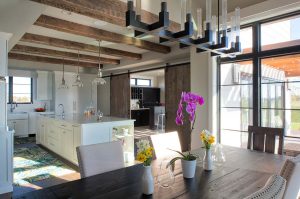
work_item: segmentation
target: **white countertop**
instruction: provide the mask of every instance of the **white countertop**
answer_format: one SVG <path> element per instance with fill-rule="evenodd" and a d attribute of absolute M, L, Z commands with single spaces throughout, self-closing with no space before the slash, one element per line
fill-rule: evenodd
<path fill-rule="evenodd" d="M 43 115 L 41 116 L 52 118 L 58 120 L 62 120 L 70 123 L 77 124 L 86 124 L 99 123 L 114 122 L 129 121 L 133 121 L 135 120 L 125 118 L 121 118 L 115 117 L 105 116 L 99 121 L 98 121 L 96 116 L 86 117 L 82 114 L 68 114 L 63 117 L 59 115 Z"/>

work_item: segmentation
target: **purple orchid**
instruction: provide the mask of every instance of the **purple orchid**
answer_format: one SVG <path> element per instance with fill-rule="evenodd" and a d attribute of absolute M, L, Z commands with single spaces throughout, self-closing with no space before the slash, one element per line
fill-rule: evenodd
<path fill-rule="evenodd" d="M 178 126 L 181 125 L 183 125 L 184 121 L 183 112 L 183 101 L 186 105 L 186 111 L 189 115 L 189 121 L 194 123 L 196 116 L 196 111 L 197 105 L 198 105 L 202 106 L 204 103 L 204 99 L 203 97 L 193 93 L 189 92 L 182 92 L 180 101 L 178 107 L 176 120 L 175 121 Z M 193 128 L 194 124 L 192 127 L 192 131 L 193 129 Z"/>

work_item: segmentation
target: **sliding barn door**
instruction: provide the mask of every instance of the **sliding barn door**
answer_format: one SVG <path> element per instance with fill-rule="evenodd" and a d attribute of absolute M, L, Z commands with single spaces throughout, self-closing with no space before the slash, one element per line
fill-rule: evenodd
<path fill-rule="evenodd" d="M 124 75 L 113 76 L 111 77 L 110 88 L 111 97 L 110 98 L 110 108 L 111 116 L 119 117 L 124 118 L 130 118 L 130 78 L 128 74 L 124 74 Z"/>
<path fill-rule="evenodd" d="M 175 122 L 176 114 L 182 91 L 190 91 L 190 64 L 180 65 L 181 66 L 170 67 L 166 68 L 165 75 L 165 86 L 166 90 L 165 93 L 166 115 L 166 132 L 177 131 L 179 136 L 182 149 L 183 152 L 189 150 L 190 142 L 191 144 L 191 139 L 189 133 L 190 126 L 190 122 L 185 122 L 183 126 L 177 126 Z M 189 118 L 188 117 L 185 113 L 185 118 Z"/>

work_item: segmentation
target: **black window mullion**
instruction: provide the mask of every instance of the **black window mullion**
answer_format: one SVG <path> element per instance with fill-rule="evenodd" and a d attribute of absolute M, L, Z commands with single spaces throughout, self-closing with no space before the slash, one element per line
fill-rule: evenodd
<path fill-rule="evenodd" d="M 10 104 L 13 103 L 13 77 L 10 76 L 9 79 L 9 99 L 8 103 Z"/>
<path fill-rule="evenodd" d="M 253 125 L 256 126 L 260 126 L 261 122 L 261 111 L 260 106 L 261 108 L 261 83 L 260 85 L 261 77 L 261 64 L 258 54 L 260 51 L 261 47 L 260 28 L 260 24 L 256 22 L 253 26 L 253 55 L 254 53 L 253 60 Z"/>

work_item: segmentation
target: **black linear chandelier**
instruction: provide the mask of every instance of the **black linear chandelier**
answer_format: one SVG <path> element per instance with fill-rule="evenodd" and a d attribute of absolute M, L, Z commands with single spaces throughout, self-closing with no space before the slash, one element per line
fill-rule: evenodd
<path fill-rule="evenodd" d="M 135 10 L 133 0 L 128 0 L 127 5 L 128 5 L 128 9 L 126 13 L 126 26 L 133 29 L 135 37 L 140 37 L 146 35 L 151 35 L 158 36 L 160 43 L 164 43 L 172 41 L 175 41 L 179 43 L 180 48 L 183 48 L 191 46 L 195 46 L 198 52 L 210 51 L 213 56 L 218 55 L 233 57 L 241 53 L 240 30 L 240 8 L 235 8 L 235 15 L 231 17 L 230 29 L 227 29 L 227 0 L 218 0 L 218 16 L 212 16 L 212 0 L 206 0 L 206 18 L 204 24 L 202 21 L 202 8 L 197 8 L 197 22 L 194 26 L 191 10 L 191 0 L 181 0 L 181 30 L 178 32 L 173 32 L 169 30 L 170 23 L 166 0 L 162 0 L 161 5 L 161 10 L 159 13 L 159 19 L 157 22 L 150 24 L 145 23 L 141 21 L 141 0 L 135 0 Z M 219 13 L 221 9 L 223 13 Z M 221 18 L 221 24 L 219 23 Z M 197 29 L 193 28 L 197 26 Z M 204 27 L 202 27 L 202 22 Z"/>

